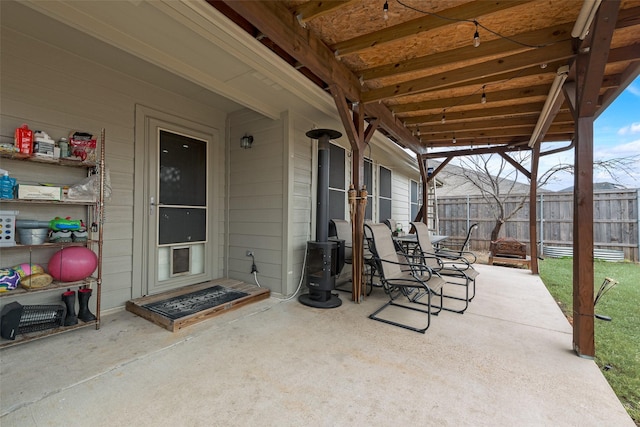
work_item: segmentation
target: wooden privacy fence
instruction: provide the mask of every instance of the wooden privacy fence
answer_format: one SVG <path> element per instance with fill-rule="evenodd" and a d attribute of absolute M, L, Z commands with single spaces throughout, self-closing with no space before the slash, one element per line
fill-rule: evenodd
<path fill-rule="evenodd" d="M 640 206 L 640 189 L 608 190 L 594 192 L 594 248 L 622 251 L 625 259 L 638 262 L 639 258 L 640 222 L 639 214 Z M 489 251 L 490 236 L 495 223 L 490 204 L 479 195 L 447 197 L 438 195 L 439 233 L 450 236 L 448 243 L 453 246 L 462 243 L 471 224 L 478 223 L 479 227 L 472 235 L 471 246 L 472 250 Z M 540 255 L 544 246 L 561 247 L 571 247 L 573 240 L 573 192 L 559 192 L 539 194 L 537 198 L 537 223 L 538 231 L 537 242 Z M 529 226 L 529 203 L 527 194 L 527 200 L 523 208 L 513 217 L 503 224 L 499 237 L 511 237 L 530 245 Z M 506 198 L 506 212 L 511 212 L 518 204 L 523 195 L 511 195 Z"/>

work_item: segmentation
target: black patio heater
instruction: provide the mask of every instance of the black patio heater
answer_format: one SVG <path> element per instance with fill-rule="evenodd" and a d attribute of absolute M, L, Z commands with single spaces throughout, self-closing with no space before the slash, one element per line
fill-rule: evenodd
<path fill-rule="evenodd" d="M 343 136 L 340 132 L 328 129 L 314 129 L 306 133 L 307 137 L 318 140 L 318 172 L 317 195 L 316 241 L 307 241 L 306 281 L 309 292 L 299 296 L 299 301 L 305 305 L 318 308 L 335 308 L 340 306 L 342 302 L 338 296 L 331 293 L 335 288 L 336 276 L 342 268 L 344 261 L 344 241 L 329 240 L 329 212 L 328 208 L 329 188 L 329 160 L 330 140 Z"/>

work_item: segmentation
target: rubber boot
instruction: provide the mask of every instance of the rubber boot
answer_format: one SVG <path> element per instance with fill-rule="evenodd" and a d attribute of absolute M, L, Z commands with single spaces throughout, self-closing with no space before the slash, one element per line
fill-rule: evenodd
<path fill-rule="evenodd" d="M 96 316 L 90 312 L 88 305 L 90 298 L 92 294 L 92 289 L 84 288 L 86 289 L 79 289 L 78 292 L 79 307 L 78 318 L 85 322 L 96 321 Z"/>
<path fill-rule="evenodd" d="M 66 312 L 66 316 L 64 322 L 64 326 L 70 326 L 78 324 L 78 319 L 75 313 L 75 291 L 68 290 L 62 294 L 62 300 L 66 306 L 67 311 Z"/>

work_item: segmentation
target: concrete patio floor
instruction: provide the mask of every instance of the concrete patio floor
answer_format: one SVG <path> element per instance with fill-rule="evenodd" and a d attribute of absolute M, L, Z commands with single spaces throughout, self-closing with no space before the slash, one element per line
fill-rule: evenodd
<path fill-rule="evenodd" d="M 593 361 L 577 357 L 571 349 L 571 327 L 538 277 L 525 270 L 479 265 L 477 296 L 464 315 L 444 312 L 435 318 L 425 335 L 377 322 L 366 317 L 386 299 L 379 288 L 361 304 L 351 303 L 349 294 L 341 293 L 342 307 L 326 310 L 305 307 L 295 300 L 284 302 L 271 298 L 219 316 L 174 334 L 130 313 L 120 310 L 104 317 L 100 331 L 88 328 L 0 350 L 1 426 L 253 426 L 470 425 L 515 426 L 635 426 Z"/>

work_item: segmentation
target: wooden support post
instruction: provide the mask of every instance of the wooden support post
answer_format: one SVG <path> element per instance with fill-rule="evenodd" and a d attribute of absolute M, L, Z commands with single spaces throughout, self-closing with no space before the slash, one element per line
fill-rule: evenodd
<path fill-rule="evenodd" d="M 538 250 L 537 243 L 538 239 L 537 222 L 537 181 L 540 153 L 540 144 L 536 144 L 532 150 L 530 181 L 529 214 L 530 252 L 530 256 L 531 260 L 530 267 L 533 274 L 539 274 L 538 263 Z"/>
<path fill-rule="evenodd" d="M 359 103 L 355 103 L 349 108 L 344 91 L 339 87 L 334 85 L 330 87 L 332 94 L 352 149 L 352 188 L 358 196 L 356 201 L 351 200 L 353 193 L 349 193 L 350 197 L 352 232 L 352 300 L 359 303 L 363 296 L 364 246 L 364 218 L 367 199 L 367 190 L 362 183 L 364 182 L 364 149 L 369 142 L 380 121 L 376 118 L 372 120 L 366 130 L 364 126 L 364 113 Z"/>
<path fill-rule="evenodd" d="M 593 117 L 578 118 L 577 127 L 577 141 L 575 151 L 574 204 L 573 252 L 573 343 L 575 351 L 581 356 L 591 358 L 595 356 L 594 330 L 594 307 L 593 222 Z"/>
<path fill-rule="evenodd" d="M 570 94 L 569 100 L 575 120 L 576 132 L 574 191 L 573 264 L 573 346 L 579 356 L 591 358 L 595 357 L 594 320 L 593 210 L 593 130 L 594 116 L 597 111 L 599 94 L 620 6 L 620 0 L 610 0 L 601 3 L 594 20 L 593 28 L 591 32 L 589 49 L 581 50 L 574 63 L 576 79 L 575 92 Z"/>

